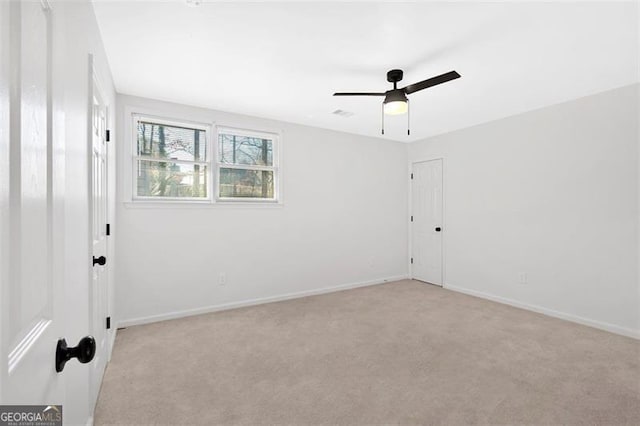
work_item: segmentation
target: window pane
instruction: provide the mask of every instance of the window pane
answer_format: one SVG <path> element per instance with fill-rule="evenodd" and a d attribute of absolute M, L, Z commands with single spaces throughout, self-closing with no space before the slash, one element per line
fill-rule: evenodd
<path fill-rule="evenodd" d="M 218 142 L 219 162 L 227 164 L 248 165 L 256 165 L 273 166 L 273 143 L 272 139 L 242 136 L 220 133 Z"/>
<path fill-rule="evenodd" d="M 207 167 L 204 165 L 180 164 L 169 162 L 138 161 L 137 190 L 137 196 L 166 197 L 188 197 L 207 198 Z"/>
<path fill-rule="evenodd" d="M 261 198 L 274 199 L 274 186 L 273 171 L 250 170 L 238 169 L 220 168 L 220 197 L 241 198 Z"/>
<path fill-rule="evenodd" d="M 137 131 L 137 156 L 154 158 L 158 159 L 196 161 L 206 161 L 206 132 L 202 130 L 167 125 L 143 121 L 139 121 Z"/>

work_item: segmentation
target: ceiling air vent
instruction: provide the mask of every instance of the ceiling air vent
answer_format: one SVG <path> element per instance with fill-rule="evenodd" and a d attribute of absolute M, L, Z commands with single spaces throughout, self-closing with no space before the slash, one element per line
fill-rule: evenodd
<path fill-rule="evenodd" d="M 352 116 L 355 114 L 352 112 L 346 111 L 344 110 L 338 109 L 334 111 L 333 110 L 332 114 L 342 117 L 347 118 Z"/>

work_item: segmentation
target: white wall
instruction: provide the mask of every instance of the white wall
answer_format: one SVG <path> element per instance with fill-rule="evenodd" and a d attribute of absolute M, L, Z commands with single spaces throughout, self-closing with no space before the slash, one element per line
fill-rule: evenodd
<path fill-rule="evenodd" d="M 64 120 L 65 160 L 65 259 L 65 338 L 73 346 L 83 337 L 90 334 L 90 307 L 91 254 L 89 226 L 89 172 L 88 161 L 89 87 L 90 82 L 89 55 L 93 55 L 94 66 L 97 71 L 100 85 L 105 93 L 106 101 L 114 107 L 115 91 L 91 2 L 79 2 L 55 1 L 52 5 L 54 21 L 53 28 L 54 55 L 54 81 L 63 81 L 64 113 L 54 120 Z M 64 409 L 65 422 L 69 424 L 85 424 L 93 411 L 89 388 L 89 372 L 92 364 L 67 363 L 64 373 L 67 398 Z M 115 173 L 111 173 L 111 194 L 115 195 Z M 112 147 L 109 161 L 115 164 L 115 152 Z M 112 110 L 111 121 L 115 120 L 115 114 Z"/>
<path fill-rule="evenodd" d="M 118 322 L 121 326 L 205 311 L 219 307 L 299 293 L 313 292 L 329 287 L 376 282 L 404 277 L 407 273 L 407 161 L 406 144 L 209 110 L 126 96 L 118 96 L 118 129 L 125 129 L 123 120 L 130 120 L 126 111 L 150 112 L 172 118 L 187 119 L 255 130 L 278 130 L 282 132 L 283 205 L 265 208 L 245 206 L 199 206 L 167 208 L 160 207 L 144 208 L 129 203 L 120 195 L 117 207 L 117 273 L 116 306 Z M 130 167 L 131 162 L 122 151 L 118 167 Z M 228 284 L 219 286 L 218 275 L 226 272 Z M 121 146 L 128 135 L 120 131 L 116 143 Z M 120 178 L 118 193 L 124 195 L 123 182 Z"/>
<path fill-rule="evenodd" d="M 412 143 L 409 147 L 409 162 L 444 157 L 445 213 L 445 287 L 499 300 L 632 336 L 640 337 L 640 308 L 638 274 L 638 106 L 640 86 L 637 84 Z M 528 274 L 528 284 L 519 284 L 519 273 Z"/>

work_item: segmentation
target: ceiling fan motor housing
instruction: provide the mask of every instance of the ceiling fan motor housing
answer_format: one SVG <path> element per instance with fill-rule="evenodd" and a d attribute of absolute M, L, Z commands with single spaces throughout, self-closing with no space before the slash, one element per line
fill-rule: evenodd
<path fill-rule="evenodd" d="M 407 102 L 408 100 L 407 96 L 406 95 L 402 89 L 393 89 L 395 90 L 390 90 L 386 92 L 385 99 L 383 103 L 385 104 L 391 102 Z"/>

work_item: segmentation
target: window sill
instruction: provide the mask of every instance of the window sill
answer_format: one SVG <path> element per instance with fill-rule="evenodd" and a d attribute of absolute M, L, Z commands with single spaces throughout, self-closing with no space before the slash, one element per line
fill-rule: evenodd
<path fill-rule="evenodd" d="M 221 208 L 226 209 L 272 209 L 285 207 L 282 201 L 273 202 L 247 201 L 220 201 L 216 202 L 204 201 L 125 201 L 123 204 L 125 208 L 138 209 L 138 208 L 145 209 L 211 209 Z"/>

